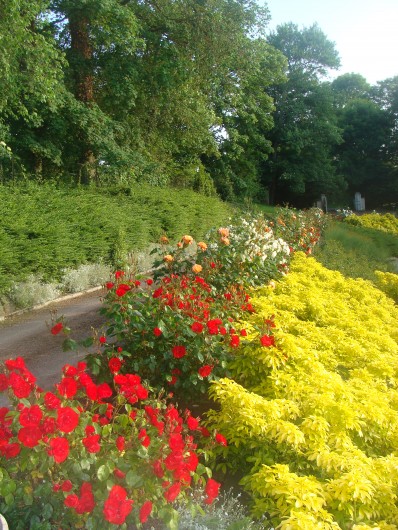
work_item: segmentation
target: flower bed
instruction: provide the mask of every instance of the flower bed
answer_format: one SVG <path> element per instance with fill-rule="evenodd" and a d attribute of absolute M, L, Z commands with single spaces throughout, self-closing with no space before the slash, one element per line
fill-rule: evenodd
<path fill-rule="evenodd" d="M 221 430 L 208 430 L 188 411 L 181 413 L 167 398 L 169 392 L 194 399 L 199 391 L 206 392 L 210 382 L 226 376 L 247 333 L 241 319 L 248 320 L 254 309 L 246 289 L 265 284 L 273 288 L 275 279 L 285 276 L 293 250 L 304 246 L 308 254 L 318 238 L 322 219 L 318 211 L 307 213 L 308 231 L 300 215 L 285 212 L 275 221 L 251 217 L 211 232 L 207 240 L 196 243 L 187 234 L 173 249 L 164 238 L 159 250 L 159 266 L 154 278 L 135 278 L 119 270 L 109 284 L 104 310 L 109 322 L 108 331 L 97 339 L 98 355 L 91 355 L 86 359 L 91 371 L 87 373 L 85 363 L 65 367 L 62 379 L 53 392 L 45 392 L 35 386 L 35 378 L 25 367 L 22 359 L 6 361 L 5 373 L 0 376 L 0 388 L 11 395 L 13 407 L 0 410 L 0 469 L 3 479 L 0 485 L 0 510 L 12 523 L 14 529 L 105 528 L 132 523 L 138 527 L 151 518 L 163 521 L 168 528 L 178 528 L 177 503 L 198 505 L 191 497 L 192 491 L 202 493 L 208 506 L 217 498 L 219 486 L 205 462 L 221 447 L 227 451 L 228 443 Z M 261 334 L 261 342 L 265 348 L 273 345 L 273 320 L 269 319 Z M 68 331 L 61 318 L 52 328 L 53 335 Z M 276 224 L 284 229 L 285 241 L 278 233 Z M 76 346 L 69 337 L 66 343 Z"/>
<path fill-rule="evenodd" d="M 240 471 L 245 477 L 242 483 L 254 498 L 254 514 L 270 513 L 272 526 L 282 529 L 393 529 L 398 523 L 398 512 L 395 499 L 398 482 L 396 447 L 398 428 L 398 389 L 396 379 L 398 367 L 398 309 L 394 302 L 369 282 L 344 278 L 340 273 L 327 270 L 313 259 L 299 252 L 292 261 L 290 273 L 279 282 L 274 290 L 263 287 L 252 293 L 252 303 L 256 310 L 240 324 L 247 330 L 247 336 L 230 367 L 233 378 L 224 378 L 212 384 L 211 393 L 221 409 L 211 413 L 209 425 L 222 430 L 228 440 L 228 446 L 217 450 L 223 459 L 222 466 Z"/>

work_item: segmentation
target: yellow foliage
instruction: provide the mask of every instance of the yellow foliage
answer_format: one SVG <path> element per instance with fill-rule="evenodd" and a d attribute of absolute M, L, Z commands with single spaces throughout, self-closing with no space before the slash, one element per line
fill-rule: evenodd
<path fill-rule="evenodd" d="M 372 213 L 359 216 L 353 215 L 348 217 L 343 220 L 346 222 L 357 226 L 361 226 L 378 230 L 394 234 L 398 234 L 398 218 L 393 215 L 389 213 L 385 214 Z"/>
<path fill-rule="evenodd" d="M 241 324 L 250 331 L 231 367 L 235 380 L 223 379 L 212 384 L 211 395 L 220 406 L 220 410 L 209 413 L 209 422 L 227 437 L 229 444 L 225 455 L 231 464 L 246 474 L 242 484 L 253 494 L 255 513 L 271 512 L 274 526 L 281 530 L 340 528 L 344 530 L 359 529 L 398 529 L 398 509 L 396 505 L 398 486 L 398 308 L 393 301 L 369 282 L 344 278 L 340 273 L 326 269 L 314 259 L 297 252 L 291 264 L 291 272 L 278 283 L 275 289 L 262 288 L 252 292 L 252 302 L 257 311 Z M 263 347 L 260 340 L 265 321 L 275 314 L 275 346 Z"/>
<path fill-rule="evenodd" d="M 398 274 L 378 271 L 374 271 L 377 279 L 377 285 L 382 291 L 393 299 L 398 303 Z"/>

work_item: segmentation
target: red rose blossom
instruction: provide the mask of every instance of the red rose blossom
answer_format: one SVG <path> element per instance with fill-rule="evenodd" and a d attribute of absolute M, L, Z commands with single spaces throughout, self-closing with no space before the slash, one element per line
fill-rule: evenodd
<path fill-rule="evenodd" d="M 152 511 L 152 502 L 148 500 L 149 501 L 144 502 L 144 503 L 141 508 L 139 514 L 140 521 L 141 523 L 145 523 L 147 520 Z"/>
<path fill-rule="evenodd" d="M 176 499 L 180 492 L 181 488 L 181 485 L 178 481 L 171 486 L 164 492 L 164 496 L 167 501 L 168 502 L 172 502 Z"/>
<path fill-rule="evenodd" d="M 267 347 L 274 346 L 275 342 L 274 337 L 272 336 L 267 335 L 263 335 L 260 339 L 262 346 Z"/>
<path fill-rule="evenodd" d="M 194 331 L 196 333 L 201 333 L 203 331 L 204 327 L 200 322 L 194 322 L 191 326 L 192 331 Z"/>
<path fill-rule="evenodd" d="M 172 353 L 175 358 L 180 358 L 184 357 L 187 353 L 185 346 L 179 345 L 177 345 L 172 348 Z"/>
<path fill-rule="evenodd" d="M 49 443 L 50 447 L 47 451 L 48 455 L 53 457 L 56 463 L 61 463 L 66 460 L 69 454 L 69 444 L 68 439 L 61 437 L 51 439 Z"/>
<path fill-rule="evenodd" d="M 122 487 L 118 485 L 114 485 L 111 490 L 107 499 L 104 504 L 103 514 L 105 519 L 109 522 L 113 524 L 120 525 L 124 523 L 127 517 L 130 513 L 132 509 L 133 500 L 127 499 L 127 494 L 126 490 Z"/>
<path fill-rule="evenodd" d="M 108 363 L 109 371 L 110 369 L 111 373 L 116 373 L 120 371 L 122 365 L 122 361 L 118 358 L 116 357 L 114 357 L 110 359 Z"/>
<path fill-rule="evenodd" d="M 153 334 L 157 337 L 161 336 L 162 334 L 162 330 L 160 328 L 156 327 L 153 330 Z"/>
<path fill-rule="evenodd" d="M 199 375 L 204 378 L 204 377 L 208 377 L 211 373 L 213 368 L 211 365 L 205 365 L 201 367 L 198 370 Z"/>
<path fill-rule="evenodd" d="M 63 326 L 62 322 L 58 322 L 51 328 L 51 332 L 53 335 L 57 335 L 58 334 L 62 331 L 63 327 Z"/>
<path fill-rule="evenodd" d="M 68 407 L 59 407 L 57 411 L 57 426 L 59 430 L 65 433 L 69 433 L 73 431 L 77 426 L 79 422 L 79 416 L 72 408 Z"/>
<path fill-rule="evenodd" d="M 19 418 L 19 422 L 22 426 L 26 427 L 35 426 L 39 426 L 41 420 L 43 415 L 42 411 L 38 405 L 33 405 L 30 407 L 25 407 L 20 414 Z"/>
<path fill-rule="evenodd" d="M 217 433 L 215 437 L 216 442 L 220 444 L 221 445 L 227 446 L 227 441 L 225 437 L 222 434 L 218 433 Z"/>
<path fill-rule="evenodd" d="M 18 439 L 24 446 L 32 448 L 38 445 L 39 441 L 42 437 L 42 432 L 38 427 L 31 426 L 27 427 L 23 427 L 19 430 L 18 435 Z"/>

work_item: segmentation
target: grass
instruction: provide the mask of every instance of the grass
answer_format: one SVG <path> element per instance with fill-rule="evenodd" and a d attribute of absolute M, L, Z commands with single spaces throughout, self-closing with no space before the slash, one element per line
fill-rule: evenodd
<path fill-rule="evenodd" d="M 354 226 L 338 221 L 330 221 L 319 246 L 315 248 L 314 257 L 326 267 L 332 270 L 337 270 L 347 277 L 356 278 L 362 278 L 373 281 L 377 280 L 373 271 L 395 272 L 391 258 L 398 257 L 398 236 L 372 229 Z"/>

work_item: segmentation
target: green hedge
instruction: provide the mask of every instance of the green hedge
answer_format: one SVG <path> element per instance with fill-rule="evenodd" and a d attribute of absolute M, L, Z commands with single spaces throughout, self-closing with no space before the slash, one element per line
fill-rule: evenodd
<path fill-rule="evenodd" d="M 156 242 L 164 232 L 171 240 L 179 238 L 187 232 L 198 239 L 210 228 L 226 220 L 232 212 L 230 206 L 215 198 L 206 197 L 188 190 L 176 190 L 143 186 L 121 189 L 75 188 L 44 184 L 25 183 L 17 185 L 0 186 L 0 294 L 5 293 L 13 281 L 22 281 L 32 274 L 40 276 L 46 281 L 59 279 L 62 269 L 78 266 L 83 263 L 94 263 L 101 260 L 109 262 L 120 244 L 129 250 L 143 250 L 150 242 Z"/>

